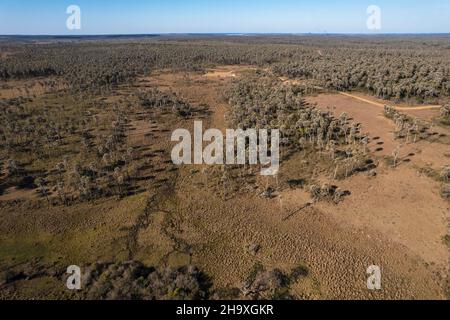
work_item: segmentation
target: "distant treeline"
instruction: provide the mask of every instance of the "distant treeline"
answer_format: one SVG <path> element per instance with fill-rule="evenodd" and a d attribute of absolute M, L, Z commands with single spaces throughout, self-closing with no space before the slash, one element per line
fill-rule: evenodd
<path fill-rule="evenodd" d="M 79 90 L 110 88 L 118 84 L 133 80 L 136 76 L 144 74 L 156 69 L 171 68 L 199 71 L 214 65 L 246 64 L 269 68 L 280 76 L 304 79 L 315 79 L 320 85 L 337 90 L 363 89 L 381 98 L 401 100 L 414 99 L 420 101 L 434 101 L 441 97 L 450 95 L 450 37 L 445 35 L 421 36 L 417 35 L 399 36 L 350 36 L 328 35 L 278 36 L 274 35 L 258 36 L 239 36 L 177 35 L 179 36 L 130 37 L 103 38 L 93 42 L 81 37 L 79 41 L 65 41 L 59 38 L 42 40 L 34 39 L 35 43 L 0 42 L 1 55 L 0 64 L 0 79 L 23 78 L 43 76 L 61 76 L 72 89 Z"/>

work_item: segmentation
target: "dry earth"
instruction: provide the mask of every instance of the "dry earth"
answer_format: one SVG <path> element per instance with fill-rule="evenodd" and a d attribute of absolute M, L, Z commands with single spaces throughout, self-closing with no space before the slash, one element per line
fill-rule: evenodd
<path fill-rule="evenodd" d="M 227 128 L 226 116 L 228 105 L 221 95 L 231 80 L 253 70 L 249 66 L 229 66 L 210 70 L 207 74 L 161 71 L 139 80 L 136 85 L 139 90 L 147 90 L 156 85 L 161 91 L 174 92 L 197 108 L 191 118 L 180 120 L 169 114 L 146 112 L 133 114 L 127 135 L 128 144 L 143 151 L 143 156 L 151 158 L 151 166 L 143 173 L 142 188 L 148 191 L 120 201 L 108 199 L 77 208 L 70 213 L 54 208 L 33 213 L 33 224 L 26 214 L 16 213 L 14 208 L 2 209 L 1 230 L 5 232 L 30 232 L 30 237 L 44 230 L 46 239 L 54 246 L 51 255 L 63 255 L 66 250 L 74 250 L 79 261 L 106 259 L 135 259 L 151 265 L 164 264 L 174 266 L 192 263 L 210 275 L 216 289 L 239 287 L 257 263 L 287 271 L 298 266 L 306 266 L 310 273 L 291 288 L 298 298 L 310 299 L 445 299 L 444 286 L 448 271 L 449 253 L 441 238 L 448 233 L 449 204 L 438 196 L 439 184 L 418 171 L 426 165 L 436 169 L 449 161 L 444 155 L 450 151 L 448 143 L 423 141 L 401 147 L 402 163 L 395 169 L 384 164 L 383 157 L 392 153 L 399 143 L 393 139 L 394 125 L 382 115 L 383 109 L 376 105 L 339 94 L 323 94 L 307 99 L 324 109 L 330 108 L 337 115 L 345 111 L 372 136 L 371 150 L 380 163 L 377 178 L 361 174 L 341 182 L 330 181 L 350 191 L 352 195 L 338 205 L 321 203 L 301 210 L 311 199 L 302 189 L 285 189 L 271 200 L 259 196 L 265 185 L 278 183 L 275 178 L 246 177 L 246 182 L 237 191 L 219 181 L 223 167 L 192 166 L 174 167 L 170 160 L 170 135 L 174 128 L 192 129 L 194 120 L 202 120 L 205 128 Z M 369 291 L 366 285 L 366 268 L 375 264 L 382 268 L 382 291 Z M 299 160 L 295 157 L 281 164 L 281 171 L 296 175 Z M 68 229 L 73 237 L 68 247 L 55 244 L 51 235 L 66 236 Z M 256 244 L 261 248 L 255 255 L 247 251 L 247 247 Z M 123 88 L 119 95 L 130 94 L 130 88 Z M 37 241 L 30 240 L 30 252 Z M 422 110 L 425 119 L 431 110 Z M 69 227 L 63 222 L 67 219 L 71 221 Z M 329 177 L 319 177 L 326 183 Z M 12 248 L 8 254 L 15 257 Z"/>
<path fill-rule="evenodd" d="M 352 196 L 340 205 L 319 205 L 290 216 L 310 200 L 303 190 L 288 190 L 271 200 L 263 199 L 253 193 L 241 192 L 225 200 L 208 186 L 221 169 L 208 167 L 182 168 L 173 193 L 165 201 L 163 207 L 169 212 L 178 237 L 189 246 L 189 254 L 194 264 L 198 265 L 211 275 L 217 288 L 239 286 L 257 261 L 268 267 L 278 267 L 285 270 L 300 265 L 306 265 L 311 270 L 308 278 L 294 287 L 299 297 L 308 298 L 443 298 L 442 288 L 448 261 L 448 252 L 442 241 L 442 237 L 446 232 L 446 214 L 449 205 L 438 196 L 437 184 L 426 177 L 419 175 L 411 163 L 394 170 L 383 166 L 378 177 L 373 179 L 360 175 L 345 182 L 344 187 L 352 192 Z M 234 67 L 213 70 L 206 75 L 194 74 L 176 74 L 164 72 L 153 75 L 147 79 L 163 90 L 175 91 L 192 104 L 207 104 L 211 112 L 209 119 L 204 119 L 209 127 L 224 129 L 227 104 L 220 98 L 226 83 L 249 69 Z M 362 104 L 342 95 L 325 95 L 311 99 L 319 104 L 336 106 L 335 112 L 347 111 L 357 121 L 362 122 L 366 130 L 385 144 L 380 156 L 387 154 L 397 146 L 392 137 L 393 125 L 381 115 L 382 109 L 374 105 Z M 383 269 L 384 285 L 383 290 L 375 293 L 367 290 L 365 269 L 372 264 L 380 265 Z M 146 241 L 156 232 L 154 228 L 148 228 L 140 233 L 140 244 L 142 252 L 148 252 L 158 244 L 150 246 Z M 259 244 L 261 249 L 256 256 L 246 253 L 245 249 L 248 244 Z M 188 258 L 186 254 L 175 254 L 172 260 L 184 264 Z M 296 166 L 295 162 L 291 161 L 281 165 L 286 169 Z M 421 144 L 410 148 L 422 148 Z"/>

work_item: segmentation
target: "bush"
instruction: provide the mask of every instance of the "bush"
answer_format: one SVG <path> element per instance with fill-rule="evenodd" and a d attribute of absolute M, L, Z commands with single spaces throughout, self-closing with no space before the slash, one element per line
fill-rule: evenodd
<path fill-rule="evenodd" d="M 312 185 L 310 188 L 310 194 L 313 199 L 318 202 L 323 200 L 333 202 L 337 204 L 342 201 L 344 197 L 350 194 L 350 192 L 349 191 L 345 191 L 341 189 L 336 186 L 332 186 L 327 184 L 325 184 L 320 187 L 316 185 Z"/>
<path fill-rule="evenodd" d="M 450 117 L 450 105 L 446 105 L 441 108 L 441 117 Z"/>
<path fill-rule="evenodd" d="M 87 288 L 86 299 L 126 300 L 195 300 L 208 298 L 210 285 L 207 277 L 195 267 L 191 266 L 187 266 L 176 269 L 169 268 L 157 269 L 147 267 L 139 262 L 133 261 L 121 263 L 98 263 L 90 266 L 84 276 L 83 287 Z"/>
<path fill-rule="evenodd" d="M 296 267 L 288 274 L 283 273 L 281 270 L 277 269 L 266 270 L 260 263 L 257 263 L 244 283 L 241 290 L 244 296 L 254 299 L 273 299 L 277 300 L 294 299 L 290 292 L 290 286 L 298 281 L 303 277 L 308 276 L 309 272 L 307 268 L 303 266 Z"/>
<path fill-rule="evenodd" d="M 440 175 L 443 180 L 447 182 L 450 181 L 450 166 L 445 166 L 442 170 Z"/>
<path fill-rule="evenodd" d="M 450 249 L 450 235 L 448 234 L 443 237 L 444 244 L 448 246 Z"/>
<path fill-rule="evenodd" d="M 441 194 L 444 199 L 450 200 L 450 185 L 448 184 L 444 185 L 441 189 Z"/>

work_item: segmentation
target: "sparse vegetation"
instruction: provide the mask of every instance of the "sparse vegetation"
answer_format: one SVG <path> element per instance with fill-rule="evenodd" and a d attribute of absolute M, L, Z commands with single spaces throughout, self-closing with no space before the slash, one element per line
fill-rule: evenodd
<path fill-rule="evenodd" d="M 450 184 L 444 184 L 441 188 L 441 194 L 444 199 L 450 200 Z"/>
<path fill-rule="evenodd" d="M 290 274 L 284 274 L 281 270 L 277 269 L 268 270 L 259 263 L 256 263 L 250 273 L 250 274 L 242 286 L 241 291 L 245 297 L 255 299 L 264 299 L 287 300 L 293 299 L 294 297 L 290 292 L 290 286 L 301 280 L 303 278 L 308 276 L 309 272 L 307 268 L 300 266 L 293 269 Z"/>
<path fill-rule="evenodd" d="M 443 240 L 446 245 L 446 246 L 450 248 L 450 234 L 449 236 L 448 234 L 444 236 Z"/>
<path fill-rule="evenodd" d="M 171 107 L 172 112 L 176 114 L 181 117 L 186 117 L 190 115 L 193 108 L 187 103 L 175 95 L 171 95 L 165 94 L 155 88 L 154 90 L 149 91 L 145 92 L 141 92 L 138 94 L 141 105 L 145 108 L 158 108 Z"/>
<path fill-rule="evenodd" d="M 232 108 L 228 119 L 234 127 L 245 130 L 249 128 L 279 128 L 281 135 L 281 144 L 283 161 L 287 160 L 296 153 L 301 152 L 304 157 L 313 159 L 317 155 L 325 160 L 325 168 L 334 179 L 343 180 L 359 172 L 367 172 L 376 168 L 376 164 L 371 158 L 368 148 L 370 138 L 363 133 L 361 124 L 350 121 L 348 115 L 343 113 L 337 119 L 331 114 L 305 102 L 303 93 L 295 91 L 295 87 L 282 84 L 278 79 L 268 75 L 263 76 L 257 74 L 242 80 L 236 81 L 227 93 L 227 97 Z M 334 202 L 339 202 L 343 199 L 344 192 L 338 189 Z M 278 190 L 268 189 L 264 190 L 263 195 L 269 198 Z M 286 183 L 291 187 L 293 186 L 291 176 Z M 305 179 L 300 186 L 305 187 Z M 309 184 L 314 183 L 309 179 Z"/>
<path fill-rule="evenodd" d="M 439 121 L 440 123 L 446 125 L 446 126 L 450 126 L 450 105 L 444 105 L 443 107 L 442 105 Z"/>
<path fill-rule="evenodd" d="M 0 299 L 42 297 L 88 299 L 161 299 L 170 300 L 211 299 L 386 298 L 441 298 L 442 285 L 434 276 L 441 265 L 442 211 L 450 197 L 450 170 L 447 151 L 448 137 L 450 82 L 448 37 L 396 37 L 278 36 L 209 38 L 172 36 L 152 39 L 77 41 L 37 43 L 1 40 L 0 74 Z M 204 128 L 279 129 L 281 134 L 281 170 L 275 177 L 260 176 L 258 165 L 177 166 L 172 163 L 170 133 L 179 128 L 191 129 L 196 120 L 203 120 Z M 361 94 L 408 104 L 439 103 L 444 107 L 426 110 L 430 115 L 386 105 L 385 118 L 376 119 L 384 108 L 361 112 L 344 99 L 336 102 L 336 91 L 356 90 Z M 375 293 L 360 290 L 369 251 L 375 260 L 390 263 L 389 286 Z M 77 293 L 62 291 L 67 265 L 75 262 L 82 264 L 84 290 Z M 378 137 L 365 126 L 371 123 L 386 125 Z M 317 96 L 332 99 L 329 105 L 309 102 Z M 407 228 L 399 228 L 405 215 L 410 220 Z M 384 210 L 374 212 L 374 202 Z M 400 234 L 395 242 L 388 235 Z M 448 234 L 442 240 L 448 246 Z"/>
<path fill-rule="evenodd" d="M 337 204 L 342 201 L 343 201 L 344 197 L 349 195 L 350 193 L 349 191 L 345 191 L 335 186 L 331 186 L 327 184 L 324 185 L 320 187 L 316 185 L 311 185 L 310 190 L 311 198 L 315 201 L 319 201 L 323 200 L 330 201 L 336 204 Z"/>
<path fill-rule="evenodd" d="M 385 106 L 384 112 L 385 116 L 395 122 L 396 127 L 396 131 L 394 135 L 396 139 L 404 139 L 407 143 L 410 142 L 415 143 L 420 140 L 426 139 L 430 136 L 429 129 L 429 125 L 425 123 L 418 118 L 415 118 L 401 113 L 391 106 Z"/>

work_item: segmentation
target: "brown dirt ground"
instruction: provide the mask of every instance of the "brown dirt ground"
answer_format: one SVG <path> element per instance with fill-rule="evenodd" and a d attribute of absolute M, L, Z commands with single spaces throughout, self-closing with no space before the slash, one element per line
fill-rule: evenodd
<path fill-rule="evenodd" d="M 170 116 L 150 112 L 133 116 L 128 134 L 128 144 L 145 151 L 144 155 L 152 156 L 152 167 L 147 169 L 161 180 L 161 184 L 170 179 L 174 186 L 162 192 L 147 224 L 137 226 L 144 211 L 146 193 L 118 201 L 107 199 L 91 204 L 82 205 L 72 210 L 50 208 L 46 210 L 16 210 L 15 206 L 2 209 L 0 229 L 6 238 L 4 243 L 9 244 L 8 235 L 25 232 L 34 240 L 34 232 L 43 233 L 43 242 L 50 241 L 55 248 L 52 255 L 64 255 L 65 249 L 51 235 L 66 239 L 68 230 L 74 236 L 70 244 L 80 261 L 130 257 L 129 241 L 136 241 L 131 257 L 150 264 L 180 265 L 192 262 L 210 275 L 216 288 L 239 286 L 258 261 L 268 268 L 277 267 L 287 271 L 300 265 L 308 266 L 310 274 L 291 288 L 299 298 L 313 299 L 444 299 L 443 287 L 449 255 L 441 240 L 446 231 L 448 204 L 438 196 L 438 184 L 429 178 L 417 173 L 416 167 L 427 163 L 436 168 L 447 160 L 443 156 L 448 145 L 426 142 L 402 148 L 402 155 L 410 154 L 409 147 L 417 152 L 409 163 L 404 161 L 396 170 L 382 165 L 376 178 L 369 178 L 362 174 L 339 183 L 353 194 L 337 206 L 323 203 L 295 212 L 311 199 L 305 191 L 298 189 L 285 190 L 274 199 L 263 199 L 254 192 L 239 192 L 227 198 L 227 185 L 217 187 L 217 178 L 223 168 L 202 166 L 182 166 L 174 173 L 169 165 L 171 148 L 170 135 L 173 128 L 192 128 L 194 119 L 202 119 L 205 127 L 226 129 L 226 112 L 228 107 L 221 95 L 230 80 L 250 70 L 248 67 L 230 66 L 211 70 L 207 74 L 160 71 L 140 80 L 138 86 L 143 91 L 155 84 L 160 90 L 175 92 L 195 106 L 203 106 L 207 109 L 186 120 L 175 120 Z M 382 108 L 340 95 L 321 95 L 308 99 L 324 108 L 332 106 L 337 114 L 345 111 L 363 126 L 372 137 L 379 137 L 376 143 L 383 142 L 383 150 L 375 154 L 381 160 L 382 156 L 390 154 L 398 143 L 392 139 L 393 124 L 382 116 Z M 374 264 L 382 268 L 382 290 L 375 292 L 366 289 L 366 268 Z M 294 158 L 280 165 L 282 172 L 296 172 L 298 161 Z M 17 243 L 4 247 L 2 255 L 15 260 Z M 246 253 L 245 246 L 258 243 L 262 249 L 255 255 Z M 29 250 L 34 250 L 31 239 Z M 129 230 L 138 230 L 133 236 Z M 166 151 L 155 156 L 160 149 Z"/>
<path fill-rule="evenodd" d="M 446 203 L 438 196 L 432 181 L 413 174 L 405 168 L 383 173 L 373 181 L 359 175 L 345 183 L 354 194 L 340 206 L 322 205 L 306 209 L 283 222 L 284 218 L 310 200 L 302 190 L 286 191 L 271 201 L 251 194 L 241 193 L 230 199 L 225 200 L 208 187 L 216 168 L 199 166 L 193 167 L 181 167 L 175 190 L 164 204 L 178 237 L 192 246 L 192 262 L 211 274 L 216 287 L 238 286 L 245 278 L 258 260 L 268 267 L 277 267 L 287 270 L 298 265 L 306 265 L 312 270 L 308 279 L 296 285 L 294 289 L 298 296 L 306 298 L 367 298 L 391 299 L 396 298 L 443 298 L 441 287 L 443 275 L 434 273 L 442 270 L 448 255 L 440 239 L 445 231 L 445 217 Z M 190 102 L 207 104 L 212 114 L 206 121 L 209 127 L 223 129 L 226 124 L 224 115 L 227 106 L 220 97 L 227 80 L 239 75 L 240 67 L 231 67 L 206 74 L 175 74 L 164 71 L 147 78 L 163 90 L 175 91 Z M 392 128 L 388 120 L 377 116 L 381 110 L 374 106 L 373 112 L 368 118 L 370 125 L 366 130 L 381 137 L 392 149 L 395 143 L 390 140 Z M 373 263 L 383 267 L 384 287 L 381 292 L 370 292 L 365 288 L 366 268 Z M 148 243 L 148 239 L 154 239 L 158 233 L 155 227 L 163 223 L 155 218 L 155 224 L 140 233 L 140 251 L 143 258 L 156 247 L 163 248 L 162 244 Z M 368 110 L 348 108 L 348 102 L 344 96 L 339 95 L 339 100 L 327 95 L 326 100 L 338 110 L 350 112 L 353 117 L 365 117 Z M 256 257 L 245 253 L 245 245 L 258 242 L 262 248 Z M 174 261 L 185 262 L 186 258 L 179 254 Z M 291 162 L 281 165 L 288 167 L 297 165 Z M 367 190 L 376 190 L 373 197 Z M 436 269 L 428 265 L 436 264 Z"/>
<path fill-rule="evenodd" d="M 378 177 L 374 179 L 361 175 L 350 178 L 343 183 L 344 187 L 352 191 L 352 195 L 347 201 L 336 207 L 323 207 L 337 218 L 358 226 L 379 231 L 386 235 L 391 239 L 403 244 L 418 255 L 428 263 L 436 265 L 441 272 L 448 269 L 449 254 L 448 249 L 442 242 L 442 237 L 448 233 L 447 222 L 449 215 L 449 203 L 443 200 L 439 195 L 440 184 L 419 172 L 418 168 L 430 167 L 439 170 L 445 165 L 449 165 L 449 159 L 445 156 L 450 150 L 448 143 L 421 141 L 415 144 L 403 144 L 393 139 L 394 124 L 382 114 L 382 109 L 376 106 L 341 95 L 335 94 L 328 95 L 324 94 L 307 100 L 325 109 L 330 105 L 335 106 L 331 110 L 337 115 L 345 111 L 357 122 L 362 123 L 364 131 L 370 133 L 372 138 L 380 137 L 371 143 L 372 152 L 381 146 L 384 150 L 374 153 L 381 160 L 381 156 L 388 155 L 400 144 L 401 152 L 400 158 L 404 160 L 398 168 L 393 169 L 380 162 L 381 166 Z M 421 116 L 428 111 L 417 111 L 416 116 Z M 434 129 L 440 131 L 444 129 Z"/>

